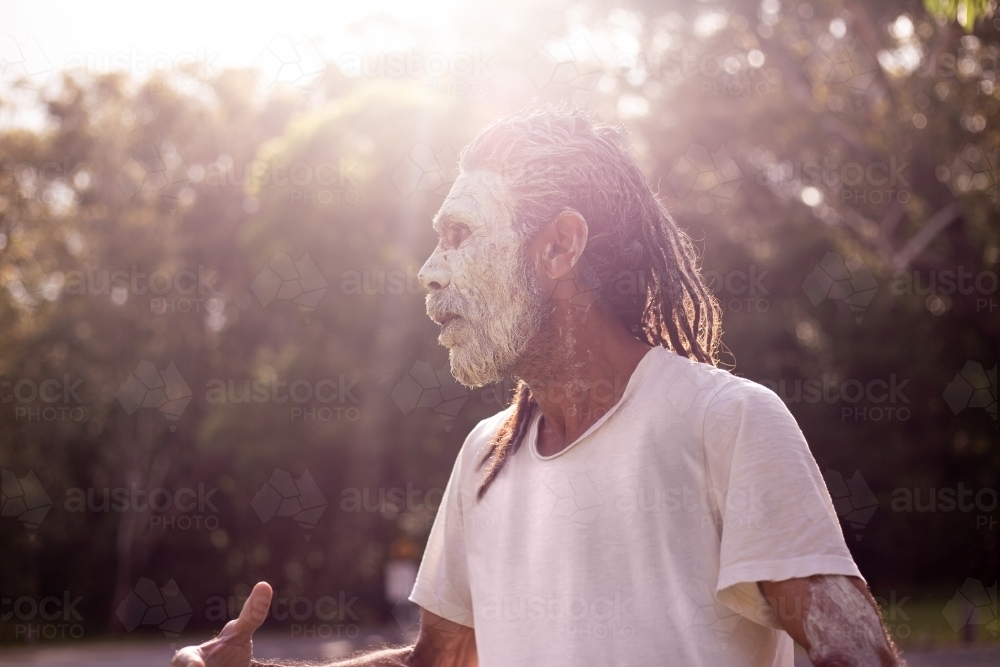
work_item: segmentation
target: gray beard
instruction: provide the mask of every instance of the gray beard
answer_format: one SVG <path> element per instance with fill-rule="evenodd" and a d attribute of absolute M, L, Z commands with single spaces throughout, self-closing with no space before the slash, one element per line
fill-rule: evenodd
<path fill-rule="evenodd" d="M 450 348 L 449 356 L 452 373 L 457 381 L 471 389 L 498 382 L 511 375 L 514 368 L 525 356 L 532 343 L 546 326 L 552 311 L 543 287 L 525 258 L 524 248 L 517 248 L 515 265 L 500 273 L 509 274 L 497 276 L 494 289 L 476 290 L 479 295 L 490 294 L 488 298 L 481 297 L 474 302 L 462 296 L 459 312 L 466 313 L 461 324 L 461 344 Z"/>

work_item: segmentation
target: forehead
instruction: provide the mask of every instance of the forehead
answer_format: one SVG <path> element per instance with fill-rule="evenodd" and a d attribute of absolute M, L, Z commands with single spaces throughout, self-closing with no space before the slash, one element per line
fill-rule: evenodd
<path fill-rule="evenodd" d="M 512 200 L 504 182 L 498 174 L 489 171 L 476 170 L 461 173 L 454 183 L 448 195 L 434 218 L 434 228 L 439 230 L 445 220 L 458 220 L 470 226 L 488 225 L 509 222 L 512 210 Z"/>

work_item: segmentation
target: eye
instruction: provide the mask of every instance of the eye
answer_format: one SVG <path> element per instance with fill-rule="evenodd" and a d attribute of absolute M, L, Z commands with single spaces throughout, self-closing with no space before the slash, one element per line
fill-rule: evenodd
<path fill-rule="evenodd" d="M 449 225 L 446 230 L 443 239 L 446 245 L 457 248 L 471 233 L 470 228 L 462 223 Z"/>

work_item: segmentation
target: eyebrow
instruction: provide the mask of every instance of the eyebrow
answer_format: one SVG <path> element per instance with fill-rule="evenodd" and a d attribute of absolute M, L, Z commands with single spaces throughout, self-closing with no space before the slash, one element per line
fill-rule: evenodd
<path fill-rule="evenodd" d="M 456 224 L 469 224 L 465 218 L 455 213 L 447 212 L 435 216 L 432 222 L 432 226 L 435 231 L 440 233 L 445 227 Z"/>

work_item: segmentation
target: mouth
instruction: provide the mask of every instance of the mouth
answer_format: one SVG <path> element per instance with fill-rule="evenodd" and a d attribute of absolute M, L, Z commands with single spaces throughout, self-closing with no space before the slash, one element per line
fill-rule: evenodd
<path fill-rule="evenodd" d="M 441 326 L 443 331 L 448 325 L 448 324 L 460 318 L 457 314 L 451 313 L 446 313 L 434 317 L 434 321 Z"/>
<path fill-rule="evenodd" d="M 440 336 L 445 336 L 453 327 L 455 322 L 461 319 L 461 317 L 455 313 L 443 312 L 431 314 L 431 319 L 440 326 Z"/>

